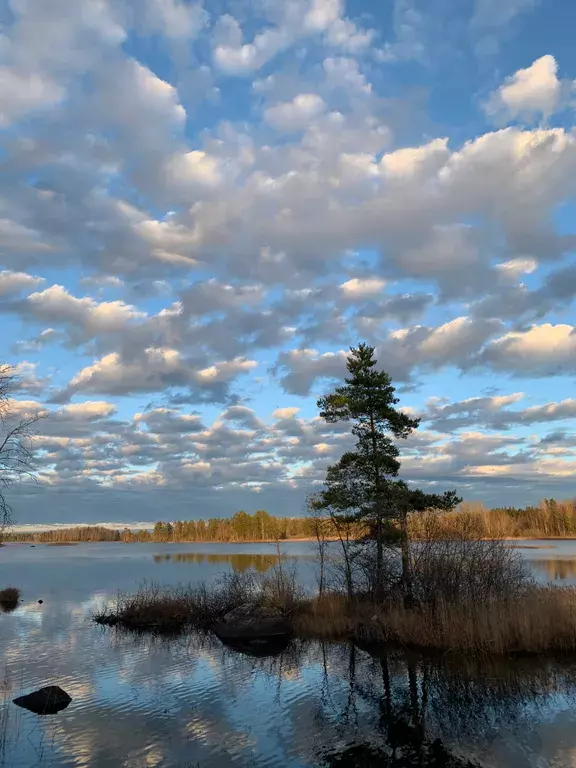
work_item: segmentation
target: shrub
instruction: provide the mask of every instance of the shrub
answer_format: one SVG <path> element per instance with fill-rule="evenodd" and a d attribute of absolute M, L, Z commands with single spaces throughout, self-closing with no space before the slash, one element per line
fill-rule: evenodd
<path fill-rule="evenodd" d="M 20 590 L 15 587 L 8 587 L 0 591 L 0 608 L 5 612 L 13 610 L 17 607 L 20 597 Z"/>

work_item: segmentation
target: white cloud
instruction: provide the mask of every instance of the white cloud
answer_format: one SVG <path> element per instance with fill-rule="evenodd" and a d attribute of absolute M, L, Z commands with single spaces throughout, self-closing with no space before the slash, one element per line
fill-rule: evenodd
<path fill-rule="evenodd" d="M 496 268 L 500 270 L 505 276 L 515 279 L 525 274 L 532 274 L 538 267 L 538 261 L 533 258 L 516 258 L 496 265 Z"/>
<path fill-rule="evenodd" d="M 496 369 L 520 375 L 537 376 L 572 374 L 576 369 L 576 329 L 571 325 L 545 323 L 541 325 L 534 325 L 526 331 L 511 331 L 496 339 L 489 344 L 480 357 L 480 361 Z"/>
<path fill-rule="evenodd" d="M 17 294 L 23 291 L 34 289 L 44 282 L 44 278 L 35 276 L 21 272 L 13 272 L 8 270 L 0 271 L 0 296 L 12 294 Z"/>
<path fill-rule="evenodd" d="M 386 176 L 396 178 L 411 177 L 418 173 L 429 173 L 443 166 L 449 157 L 448 142 L 446 138 L 432 140 L 428 144 L 418 147 L 410 147 L 396 150 L 383 156 L 380 162 L 380 167 Z"/>
<path fill-rule="evenodd" d="M 109 288 L 120 288 L 124 287 L 124 282 L 118 277 L 111 275 L 103 275 L 101 276 L 90 276 L 82 278 L 81 277 L 80 284 L 88 287 L 92 287 L 100 289 Z"/>
<path fill-rule="evenodd" d="M 308 9 L 304 17 L 304 28 L 314 31 L 324 31 L 332 26 L 340 17 L 343 11 L 343 5 L 342 0 L 312 0 Z"/>
<path fill-rule="evenodd" d="M 311 121 L 322 113 L 326 107 L 324 100 L 319 95 L 312 93 L 304 93 L 296 96 L 292 101 L 281 103 L 266 109 L 265 114 L 265 119 L 271 126 L 280 131 L 296 131 L 305 129 Z"/>
<path fill-rule="evenodd" d="M 214 62 L 218 68 L 230 75 L 247 75 L 261 68 L 281 52 L 311 37 L 323 37 L 326 45 L 351 53 L 358 53 L 365 50 L 370 44 L 373 38 L 373 31 L 359 29 L 354 22 L 343 16 L 344 9 L 341 0 L 293 0 L 295 2 L 270 5 L 274 12 L 274 26 L 270 26 L 255 34 L 251 42 L 245 42 L 242 30 L 237 20 L 228 14 L 221 16 L 215 30 L 213 56 Z"/>
<path fill-rule="evenodd" d="M 201 150 L 194 150 L 189 152 L 177 154 L 169 158 L 165 164 L 165 173 L 168 186 L 187 191 L 192 191 L 201 189 L 205 187 L 217 187 L 222 180 L 222 171 L 218 159 Z"/>
<path fill-rule="evenodd" d="M 59 84 L 48 77 L 38 73 L 26 73 L 15 71 L 7 67 L 0 67 L 0 128 L 6 128 L 19 119 L 35 111 L 51 107 L 62 101 L 65 96 L 65 89 Z"/>
<path fill-rule="evenodd" d="M 81 325 L 88 334 L 117 332 L 126 327 L 129 322 L 144 319 L 147 314 L 122 301 L 100 302 L 88 297 L 80 298 L 71 295 L 63 286 L 54 285 L 40 292 L 36 292 L 29 295 L 26 301 L 30 312 L 37 319 L 50 322 L 60 322 L 74 326 Z"/>
<path fill-rule="evenodd" d="M 201 3 L 190 3 L 179 0 L 145 0 L 144 5 L 145 18 L 148 28 L 173 39 L 185 39 L 190 40 L 196 37 L 208 23 L 209 15 Z"/>
<path fill-rule="evenodd" d="M 105 490 L 106 508 L 141 492 L 147 504 L 157 490 L 227 512 L 261 489 L 258 504 L 301 504 L 287 493 L 321 482 L 326 464 L 348 444 L 345 430 L 298 417 L 312 405 L 277 397 L 277 386 L 300 398 L 329 389 L 344 377 L 347 349 L 362 339 L 376 346 L 378 359 L 429 426 L 407 444 L 407 471 L 413 479 L 488 491 L 488 502 L 505 503 L 498 494 L 527 496 L 524 470 L 544 455 L 555 462 L 575 448 L 565 435 L 523 437 L 529 425 L 566 424 L 575 411 L 571 397 L 547 403 L 537 377 L 573 375 L 576 236 L 557 219 L 576 193 L 576 141 L 571 111 L 562 112 L 562 128 L 479 130 L 464 99 L 456 126 L 437 87 L 450 67 L 450 87 L 472 93 L 487 93 L 489 72 L 505 72 L 502 61 L 462 68 L 473 48 L 494 51 L 532 0 L 475 0 L 473 19 L 442 4 L 394 0 L 391 33 L 376 16 L 367 29 L 361 9 L 339 0 L 206 4 L 177 0 L 53 0 L 17 0 L 5 18 L 0 39 L 0 111 L 4 125 L 0 190 L 1 308 L 5 315 L 5 345 L 23 377 L 19 395 L 60 403 L 90 398 L 56 410 L 42 424 L 43 465 L 59 511 L 75 496 L 77 510 Z M 508 78 L 492 99 L 500 114 L 519 120 L 553 116 L 568 103 L 568 83 L 559 79 L 558 61 L 549 54 Z M 421 382 L 429 392 L 443 388 L 438 371 L 454 377 L 463 399 L 419 404 Z M 551 463 L 534 482 L 561 495 L 550 478 L 559 476 Z M 501 382 L 522 375 L 523 402 Z M 205 427 L 204 409 L 216 406 L 221 416 Z M 448 436 L 465 428 L 469 432 L 457 450 Z M 486 395 L 496 373 L 503 391 Z M 488 440 L 479 430 L 510 432 Z M 409 87 L 402 70 L 410 60 Z"/>
<path fill-rule="evenodd" d="M 561 91 L 561 85 L 557 76 L 558 66 L 555 58 L 551 55 L 545 55 L 534 61 L 529 67 L 519 70 L 514 74 L 493 94 L 486 107 L 489 114 L 495 114 L 502 110 L 511 118 L 521 118 L 527 116 L 541 115 L 546 118 L 553 114 L 558 107 Z"/>
<path fill-rule="evenodd" d="M 377 296 L 381 294 L 386 284 L 386 281 L 376 277 L 368 278 L 352 278 L 339 286 L 344 295 L 353 299 L 362 299 L 371 296 Z"/>
<path fill-rule="evenodd" d="M 372 86 L 361 71 L 358 60 L 350 57 L 327 57 L 323 62 L 323 67 L 326 74 L 327 84 L 333 88 L 341 88 L 350 89 L 352 92 L 370 94 L 372 91 Z"/>
<path fill-rule="evenodd" d="M 137 127 L 135 121 L 142 120 L 139 128 L 146 135 L 154 124 L 164 127 L 184 125 L 186 118 L 186 113 L 179 100 L 178 92 L 174 86 L 159 77 L 147 67 L 134 59 L 125 59 L 120 65 L 116 64 L 114 73 L 107 74 L 103 87 L 99 92 L 97 98 L 102 106 L 113 118 L 115 122 Z"/>
<path fill-rule="evenodd" d="M 286 408 L 278 408 L 273 411 L 273 417 L 277 419 L 286 419 L 293 418 L 301 410 L 296 407 L 288 407 Z"/>
<path fill-rule="evenodd" d="M 57 411 L 65 418 L 78 419 L 82 420 L 86 419 L 90 421 L 109 417 L 115 413 L 117 409 L 114 404 L 104 401 L 85 401 L 80 403 L 68 404 Z"/>
<path fill-rule="evenodd" d="M 192 361 L 186 358 L 177 350 L 168 348 L 150 347 L 145 350 L 141 359 L 125 360 L 117 353 L 110 353 L 83 369 L 71 379 L 68 385 L 57 397 L 62 400 L 68 399 L 73 395 L 80 392 L 114 395 L 127 395 L 136 393 L 159 392 L 175 387 L 190 389 L 190 398 L 201 398 L 202 391 L 212 394 L 216 402 L 226 399 L 227 384 L 240 374 L 247 373 L 257 366 L 257 362 L 242 358 L 219 362 L 202 369 Z"/>

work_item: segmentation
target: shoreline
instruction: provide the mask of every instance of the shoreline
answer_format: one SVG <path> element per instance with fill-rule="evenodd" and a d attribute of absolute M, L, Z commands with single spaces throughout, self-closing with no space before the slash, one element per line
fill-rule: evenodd
<path fill-rule="evenodd" d="M 576 541 L 576 535 L 571 535 L 569 536 L 533 536 L 511 537 L 504 537 L 500 540 L 505 541 L 565 541 L 563 540 L 572 541 Z"/>
<path fill-rule="evenodd" d="M 70 544 L 96 544 L 100 543 L 115 544 L 220 544 L 224 545 L 229 544 L 237 545 L 242 544 L 267 544 L 302 543 L 313 543 L 318 540 L 314 537 L 298 537 L 282 539 L 253 539 L 220 541 L 222 540 L 191 539 L 172 541 L 138 541 L 88 540 L 84 541 L 79 540 L 41 541 L 35 540 L 5 541 L 0 543 L 0 547 L 9 544 L 59 545 Z M 576 535 L 568 536 L 507 536 L 496 539 L 506 542 L 539 541 L 576 541 Z M 338 537 L 325 537 L 324 542 L 338 542 Z M 485 537 L 483 541 L 493 541 L 492 537 Z M 418 539 L 412 539 L 413 543 L 418 543 Z"/>
<path fill-rule="evenodd" d="M 289 542 L 304 543 L 317 541 L 315 537 L 297 537 L 299 538 L 275 539 L 268 539 L 234 540 L 225 541 L 201 539 L 197 540 L 159 541 L 132 541 L 94 540 L 80 541 L 76 540 L 46 541 L 29 540 L 17 541 L 6 541 L 0 545 L 9 544 L 35 544 L 52 546 L 62 544 L 96 544 L 100 543 L 115 544 L 220 544 L 224 545 L 229 544 L 281 544 Z M 337 537 L 327 537 L 324 541 L 338 541 Z"/>

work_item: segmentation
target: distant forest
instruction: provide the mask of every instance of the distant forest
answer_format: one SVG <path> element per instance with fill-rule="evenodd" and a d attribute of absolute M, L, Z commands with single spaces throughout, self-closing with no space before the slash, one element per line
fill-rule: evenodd
<path fill-rule="evenodd" d="M 34 532 L 5 531 L 2 538 L 6 542 L 33 542 L 44 543 L 114 541 L 131 543 L 144 542 L 240 542 L 285 540 L 314 537 L 317 523 L 309 517 L 276 517 L 263 510 L 258 510 L 253 515 L 240 510 L 231 517 L 168 522 L 158 521 L 152 530 L 115 530 L 101 526 L 79 526 Z M 464 502 L 457 511 L 438 515 L 442 525 L 436 529 L 436 535 L 448 535 L 461 528 L 462 521 L 467 520 L 474 524 L 474 529 L 486 538 L 519 537 L 535 538 L 576 536 L 576 499 L 568 501 L 545 499 L 539 505 L 522 508 L 508 507 L 488 509 L 479 502 Z M 411 515 L 409 526 L 414 539 L 426 535 L 421 525 L 422 515 Z M 334 537 L 337 532 L 329 519 L 322 522 L 324 537 Z"/>
<path fill-rule="evenodd" d="M 252 515 L 243 511 L 236 512 L 231 518 L 216 518 L 168 522 L 158 521 L 152 531 L 144 530 L 131 530 L 127 527 L 122 530 L 116 530 L 100 526 L 78 526 L 38 532 L 4 532 L 3 541 L 29 541 L 41 543 L 105 541 L 142 542 L 230 542 L 284 540 L 310 537 L 314 535 L 313 523 L 310 519 L 302 517 L 298 518 L 275 517 L 263 510 L 258 510 Z"/>

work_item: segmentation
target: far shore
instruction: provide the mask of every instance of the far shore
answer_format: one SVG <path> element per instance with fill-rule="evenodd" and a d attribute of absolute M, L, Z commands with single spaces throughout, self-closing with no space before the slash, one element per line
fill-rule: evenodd
<path fill-rule="evenodd" d="M 112 544 L 219 544 L 223 545 L 230 544 L 282 544 L 291 542 L 300 543 L 310 543 L 318 541 L 315 537 L 298 537 L 282 539 L 249 539 L 221 541 L 222 540 L 193 539 L 169 541 L 129 541 L 93 540 L 81 541 L 75 540 L 45 541 L 33 540 L 11 541 L 0 543 L 0 547 L 6 544 L 28 544 L 54 546 L 61 545 L 107 543 Z M 576 541 L 576 535 L 556 536 L 507 536 L 503 537 L 499 540 L 507 542 L 552 541 Z M 326 537 L 324 541 L 334 542 L 338 541 L 338 537 Z M 485 541 L 493 540 L 486 536 Z M 414 539 L 415 544 L 418 539 Z"/>
<path fill-rule="evenodd" d="M 505 541 L 535 541 L 533 540 L 552 541 L 576 540 L 576 535 L 567 535 L 565 536 L 534 536 L 512 537 L 503 537 L 502 540 Z"/>
<path fill-rule="evenodd" d="M 283 544 L 289 542 L 316 542 L 316 537 L 301 538 L 273 539 L 235 540 L 224 541 L 203 539 L 191 540 L 161 541 L 128 541 L 94 540 L 80 541 L 64 540 L 52 542 L 47 542 L 35 540 L 17 541 L 8 541 L 7 544 L 43 544 L 48 546 L 70 544 L 93 544 L 98 543 L 121 544 L 224 544 Z M 326 537 L 324 541 L 338 541 L 337 537 Z"/>

